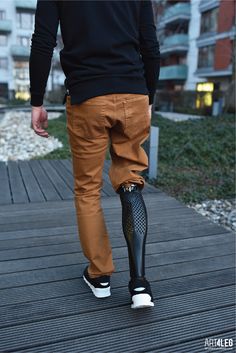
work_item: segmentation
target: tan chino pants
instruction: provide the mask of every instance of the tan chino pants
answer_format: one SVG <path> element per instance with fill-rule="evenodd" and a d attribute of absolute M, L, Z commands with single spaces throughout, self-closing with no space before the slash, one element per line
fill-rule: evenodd
<path fill-rule="evenodd" d="M 111 245 L 106 227 L 100 200 L 103 182 L 102 177 L 103 169 L 107 148 L 110 142 L 110 153 L 112 161 L 109 173 L 111 183 L 116 193 L 121 184 L 139 183 L 142 189 L 146 182 L 139 172 L 145 170 L 148 166 L 148 157 L 141 145 L 148 137 L 150 130 L 149 103 L 148 94 L 117 93 L 93 97 L 79 104 L 71 105 L 70 96 L 67 96 L 66 103 L 67 130 L 71 149 L 74 180 L 74 197 L 79 235 L 82 250 L 89 263 L 88 273 L 92 277 L 97 277 L 105 274 L 110 275 L 116 270 L 113 262 Z"/>

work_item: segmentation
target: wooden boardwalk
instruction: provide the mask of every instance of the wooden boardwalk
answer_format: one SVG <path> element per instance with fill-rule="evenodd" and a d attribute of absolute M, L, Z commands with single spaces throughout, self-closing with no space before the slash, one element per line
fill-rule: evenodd
<path fill-rule="evenodd" d="M 66 160 L 41 160 L 19 161 L 10 161 L 6 164 L 5 162 L 0 162 L 0 204 L 39 202 L 47 201 L 72 200 L 73 198 L 73 185 L 72 164 L 70 159 Z M 103 182 L 102 196 L 115 196 L 116 194 L 110 183 L 108 172 L 110 164 L 110 160 L 106 160 L 104 165 Z M 158 190 L 152 186 L 147 184 L 144 192 L 158 192 Z"/>
<path fill-rule="evenodd" d="M 122 232 L 120 198 L 112 192 L 107 173 L 109 162 L 105 165 L 102 203 L 113 250 L 113 256 L 116 270 L 111 279 L 111 298 L 96 299 L 82 279 L 82 273 L 87 261 L 82 252 L 78 238 L 76 220 L 72 192 L 72 178 L 70 161 L 32 161 L 28 163 L 10 163 L 7 167 L 1 163 L 0 248 L 0 352 L 35 353 L 129 353 L 145 352 L 160 353 L 191 353 L 214 352 L 217 350 L 205 349 L 205 339 L 215 338 L 224 339 L 234 338 L 234 289 L 235 270 L 234 263 L 235 235 L 221 226 L 216 225 L 190 208 L 159 190 L 147 185 L 144 194 L 149 217 L 149 227 L 146 250 L 146 274 L 152 285 L 155 304 L 153 308 L 134 310 L 130 309 L 130 299 L 127 286 L 129 278 L 127 251 L 126 245 Z M 235 349 L 221 348 L 216 352 L 233 352 Z"/>

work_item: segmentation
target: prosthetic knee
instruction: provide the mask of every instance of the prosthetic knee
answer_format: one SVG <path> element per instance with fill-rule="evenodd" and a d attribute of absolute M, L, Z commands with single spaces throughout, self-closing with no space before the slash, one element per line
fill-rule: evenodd
<path fill-rule="evenodd" d="M 138 184 L 130 184 L 130 186 L 121 185 L 118 191 L 121 200 L 122 208 L 122 222 L 123 232 L 127 243 L 128 249 L 129 260 L 130 270 L 130 278 L 145 277 L 145 247 L 147 232 L 147 212 L 145 204 L 142 195 L 141 190 L 138 186 Z"/>

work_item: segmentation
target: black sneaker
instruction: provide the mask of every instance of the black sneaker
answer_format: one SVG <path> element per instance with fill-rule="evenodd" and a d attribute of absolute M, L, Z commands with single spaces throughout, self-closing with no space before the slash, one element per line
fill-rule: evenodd
<path fill-rule="evenodd" d="M 131 279 L 128 286 L 131 296 L 131 300 L 132 300 L 131 304 L 131 308 L 133 309 L 149 307 L 153 307 L 154 306 L 153 297 L 150 285 L 146 278 L 144 277 L 140 277 L 138 278 L 131 278 Z"/>
<path fill-rule="evenodd" d="M 95 278 L 90 278 L 88 272 L 88 267 L 87 265 L 83 273 L 83 278 L 84 280 L 91 289 L 94 295 L 98 298 L 102 298 L 107 297 L 111 295 L 110 288 L 110 277 L 109 275 L 105 275 Z"/>

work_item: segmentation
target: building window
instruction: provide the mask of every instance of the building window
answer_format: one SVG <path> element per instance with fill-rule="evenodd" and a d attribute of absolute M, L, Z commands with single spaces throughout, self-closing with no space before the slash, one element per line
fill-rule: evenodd
<path fill-rule="evenodd" d="M 22 99 L 27 100 L 30 98 L 29 89 L 29 65 L 28 61 L 15 61 L 14 64 L 14 69 L 13 73 L 15 86 L 15 98 L 18 99 Z"/>
<path fill-rule="evenodd" d="M 21 46 L 28 47 L 30 46 L 30 37 L 26 36 L 18 36 L 17 39 L 17 44 Z"/>
<path fill-rule="evenodd" d="M 6 69 L 4 70 L 8 69 L 8 59 L 6 58 L 0 58 L 0 69 Z"/>
<path fill-rule="evenodd" d="M 0 46 L 6 46 L 7 44 L 7 36 L 4 34 L 0 34 Z"/>
<path fill-rule="evenodd" d="M 4 10 L 0 10 L 0 20 L 5 20 L 6 18 L 6 11 Z"/>
<path fill-rule="evenodd" d="M 21 12 L 17 12 L 17 28 L 26 29 L 33 29 L 34 25 L 34 13 Z"/>
<path fill-rule="evenodd" d="M 15 61 L 14 65 L 15 65 L 14 75 L 15 79 L 23 80 L 28 82 L 29 78 L 29 69 L 28 62 L 20 61 Z"/>
<path fill-rule="evenodd" d="M 214 65 L 214 50 L 215 46 L 213 45 L 209 46 L 208 46 L 201 48 L 199 48 L 198 66 L 198 68 L 202 68 L 213 67 Z"/>
<path fill-rule="evenodd" d="M 219 8 L 217 7 L 213 9 L 202 13 L 201 20 L 201 34 L 209 32 L 215 32 L 217 31 L 218 19 L 218 14 Z"/>

